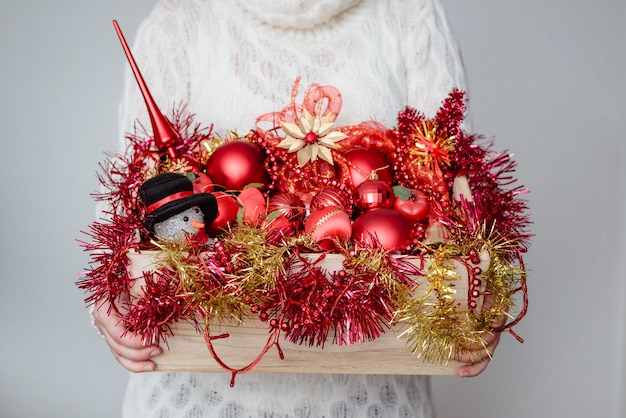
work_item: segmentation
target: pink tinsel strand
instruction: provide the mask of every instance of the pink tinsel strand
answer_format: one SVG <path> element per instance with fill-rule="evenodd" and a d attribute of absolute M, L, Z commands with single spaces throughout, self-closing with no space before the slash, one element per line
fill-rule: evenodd
<path fill-rule="evenodd" d="M 289 264 L 291 268 L 288 275 L 277 278 L 276 296 L 270 306 L 277 325 L 285 324 L 285 336 L 294 343 L 322 346 L 332 337 L 332 342 L 336 344 L 349 344 L 368 341 L 378 338 L 388 326 L 396 308 L 394 296 L 393 283 L 383 283 L 377 272 L 371 271 L 362 265 L 351 271 L 342 270 L 331 275 L 315 265 L 317 261 L 311 262 L 295 254 Z M 386 265 L 396 274 L 395 285 L 411 291 L 415 285 L 408 275 L 419 275 L 419 270 L 411 263 L 401 258 L 394 258 L 390 252 L 386 257 Z"/>
<path fill-rule="evenodd" d="M 465 118 L 466 107 L 465 104 L 465 91 L 455 88 L 454 89 L 443 102 L 435 117 L 435 121 L 440 132 L 446 137 L 458 137 L 461 133 L 461 124 Z"/>
<path fill-rule="evenodd" d="M 524 252 L 528 246 L 528 241 L 531 236 L 527 231 L 530 221 L 527 211 L 527 203 L 518 196 L 528 191 L 520 186 L 515 187 L 516 180 L 513 175 L 516 165 L 512 158 L 512 154 L 504 152 L 495 152 L 491 150 L 492 143 L 482 146 L 475 143 L 478 137 L 470 135 L 460 135 L 456 141 L 456 146 L 450 170 L 453 177 L 463 175 L 467 176 L 481 221 L 488 226 L 493 226 L 506 241 L 516 243 Z"/>
<path fill-rule="evenodd" d="M 122 293 L 128 290 L 129 286 L 126 253 L 135 246 L 134 239 L 135 222 L 113 215 L 114 222 L 108 223 L 94 222 L 90 227 L 90 231 L 84 233 L 93 239 L 89 242 L 82 241 L 81 245 L 91 256 L 90 267 L 84 274 L 84 278 L 76 283 L 79 288 L 91 293 L 86 299 L 87 304 L 98 304 L 106 300 L 114 303 Z"/>
<path fill-rule="evenodd" d="M 128 308 L 128 312 L 121 318 L 128 332 L 141 336 L 142 340 L 145 344 L 158 344 L 162 342 L 167 343 L 167 336 L 172 334 L 170 325 L 176 321 L 186 320 L 198 326 L 196 315 L 196 311 L 193 307 L 192 295 L 180 295 L 178 291 L 179 283 L 177 276 L 165 270 L 158 270 L 151 273 L 144 273 L 145 283 L 141 286 L 142 296 L 134 297 Z"/>

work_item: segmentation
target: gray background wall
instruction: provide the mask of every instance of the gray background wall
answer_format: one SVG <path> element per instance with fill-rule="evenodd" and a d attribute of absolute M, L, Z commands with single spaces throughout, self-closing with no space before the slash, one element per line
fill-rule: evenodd
<path fill-rule="evenodd" d="M 519 166 L 517 175 L 532 191 L 530 201 L 536 237 L 526 261 L 530 272 L 530 312 L 516 330 L 527 342 L 520 344 L 505 334 L 491 366 L 479 378 L 464 380 L 444 376 L 432 379 L 440 417 L 626 417 L 625 384 L 626 222 L 625 151 L 623 130 L 626 65 L 626 5 L 622 0 L 474 0 L 443 0 L 463 51 L 470 82 L 471 108 L 476 131 L 495 137 L 497 148 L 514 150 Z M 0 0 L 0 142 L 0 197 L 0 417 L 117 417 L 127 375 L 89 325 L 81 294 L 73 284 L 88 259 L 74 241 L 93 218 L 93 203 L 88 194 L 96 189 L 95 169 L 105 150 L 114 149 L 117 139 L 117 108 L 126 62 L 110 23 L 117 18 L 131 40 L 139 21 L 150 11 L 155 1 Z"/>

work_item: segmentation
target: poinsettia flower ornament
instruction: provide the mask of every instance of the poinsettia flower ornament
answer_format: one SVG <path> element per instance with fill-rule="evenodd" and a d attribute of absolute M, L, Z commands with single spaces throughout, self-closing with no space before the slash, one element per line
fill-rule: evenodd
<path fill-rule="evenodd" d="M 297 152 L 298 165 L 301 167 L 305 166 L 308 162 L 316 161 L 318 157 L 332 165 L 334 163 L 332 154 L 330 150 L 337 148 L 335 143 L 348 137 L 342 132 L 332 130 L 337 114 L 331 113 L 321 116 L 318 114 L 312 114 L 305 108 L 301 113 L 297 124 L 285 122 L 281 122 L 281 127 L 288 136 L 277 145 L 280 148 L 287 149 L 288 153 Z"/>
<path fill-rule="evenodd" d="M 311 84 L 306 88 L 301 102 L 296 102 L 300 79 L 297 78 L 293 87 L 290 101 L 282 110 L 263 114 L 257 118 L 254 138 L 266 152 L 265 167 L 270 176 L 271 180 L 267 187 L 270 192 L 274 190 L 297 195 L 306 203 L 310 202 L 313 195 L 325 187 L 339 187 L 341 182 L 337 178 L 337 165 L 341 159 L 340 155 L 346 148 L 343 143 L 350 140 L 350 132 L 346 132 L 345 127 L 335 127 L 335 123 L 342 106 L 342 96 L 335 87 L 316 84 Z"/>

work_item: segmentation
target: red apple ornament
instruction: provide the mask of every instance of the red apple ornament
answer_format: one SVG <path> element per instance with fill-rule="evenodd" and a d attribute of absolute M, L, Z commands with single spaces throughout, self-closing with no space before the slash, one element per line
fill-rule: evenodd
<path fill-rule="evenodd" d="M 216 148 L 207 161 L 207 174 L 213 180 L 215 184 L 220 186 L 227 190 L 242 190 L 245 186 L 256 183 L 261 184 L 266 184 L 266 173 L 264 167 L 264 157 L 261 149 L 257 145 L 245 140 L 236 140 L 227 142 Z"/>
<path fill-rule="evenodd" d="M 400 250 L 410 241 L 413 223 L 403 215 L 393 209 L 381 208 L 366 212 L 361 215 L 353 222 L 352 229 L 352 238 L 357 241 L 368 243 L 370 245 L 374 245 L 374 240 L 385 249 L 393 251 Z"/>
<path fill-rule="evenodd" d="M 409 189 L 397 186 L 393 188 L 396 195 L 394 203 L 394 209 L 398 212 L 402 214 L 410 220 L 414 222 L 420 221 L 425 219 L 429 216 L 431 208 L 430 202 L 427 195 L 423 192 L 417 189 Z"/>

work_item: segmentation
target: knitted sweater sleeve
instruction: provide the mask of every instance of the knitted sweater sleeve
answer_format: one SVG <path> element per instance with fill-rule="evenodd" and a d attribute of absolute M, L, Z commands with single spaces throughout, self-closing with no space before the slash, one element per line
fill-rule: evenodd
<path fill-rule="evenodd" d="M 405 15 L 406 35 L 404 39 L 405 61 L 408 104 L 422 111 L 428 116 L 433 116 L 437 110 L 440 103 L 454 87 L 462 89 L 467 89 L 466 76 L 458 46 L 452 30 L 448 22 L 443 6 L 436 0 L 425 0 L 417 2 L 409 2 Z"/>

